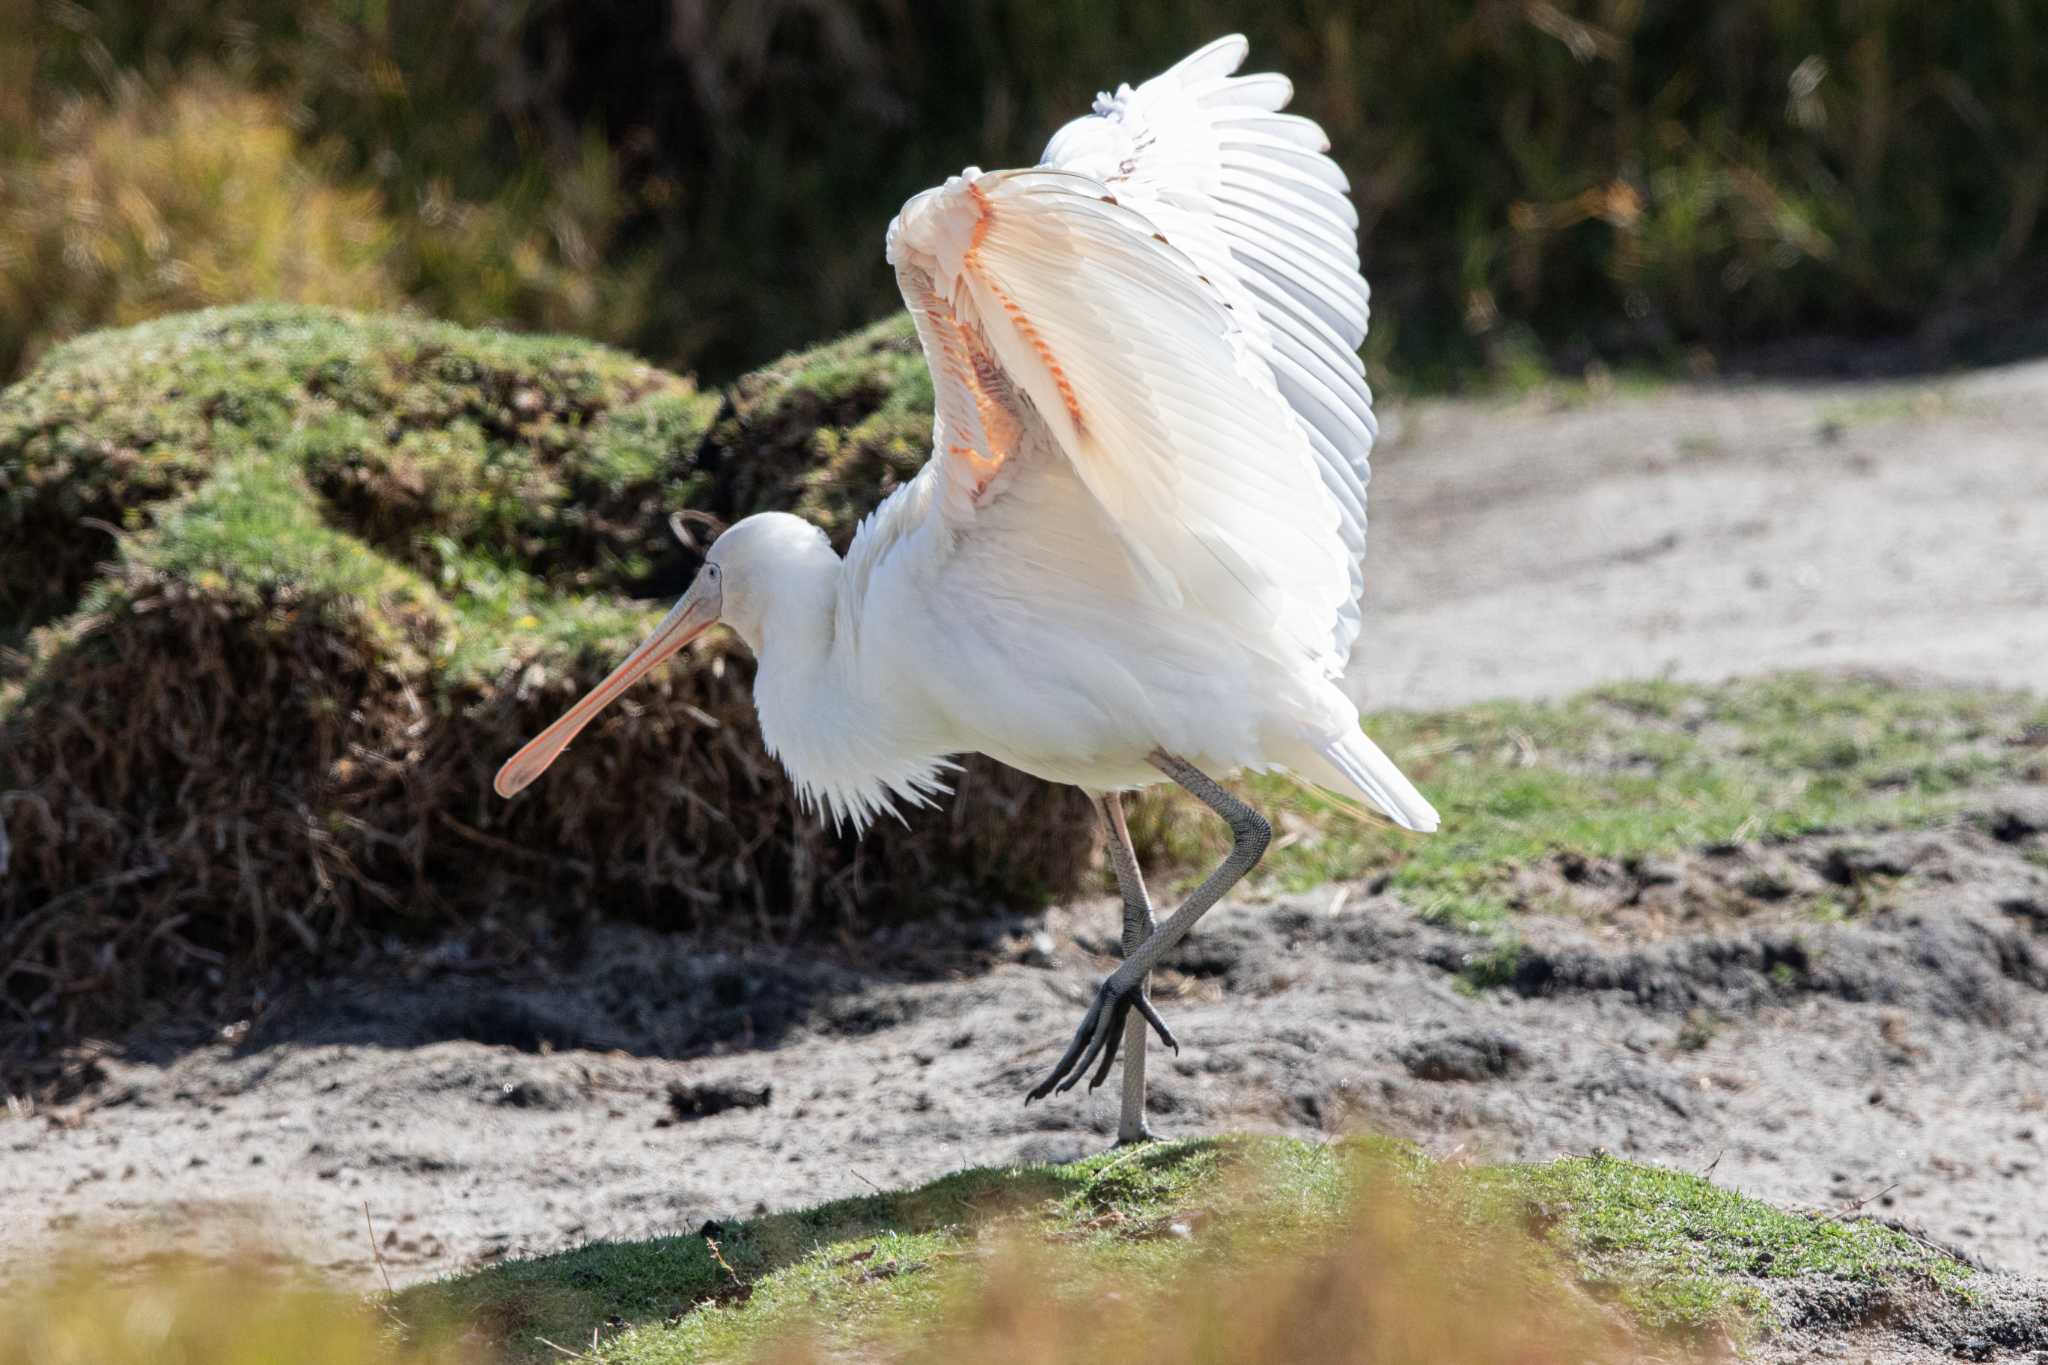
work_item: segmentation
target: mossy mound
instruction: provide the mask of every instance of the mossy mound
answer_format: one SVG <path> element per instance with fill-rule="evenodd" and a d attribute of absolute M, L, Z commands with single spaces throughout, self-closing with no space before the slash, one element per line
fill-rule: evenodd
<path fill-rule="evenodd" d="M 131 1021 L 145 1001 L 236 1009 L 265 972 L 333 957 L 392 932 L 532 905 L 552 916 L 622 912 L 682 925 L 743 912 L 774 933 L 965 893 L 1059 891 L 1087 866 L 1086 803 L 990 766 L 969 768 L 948 811 L 855 844 L 801 813 L 755 731 L 744 652 L 712 645 L 653 679 L 578 743 L 573 759 L 511 804 L 489 792 L 494 766 L 623 656 L 695 570 L 696 555 L 669 536 L 670 517 L 713 525 L 770 506 L 811 513 L 843 543 L 860 515 L 924 456 L 930 389 L 906 328 L 896 323 L 782 362 L 720 396 L 599 346 L 311 309 L 263 307 L 189 314 L 73 342 L 0 397 L 0 982 L 17 1042 Z"/>

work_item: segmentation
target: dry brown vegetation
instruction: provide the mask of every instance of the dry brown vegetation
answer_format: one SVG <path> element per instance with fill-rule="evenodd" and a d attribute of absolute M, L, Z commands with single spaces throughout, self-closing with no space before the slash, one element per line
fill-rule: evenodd
<path fill-rule="evenodd" d="M 675 926 L 740 920 L 773 937 L 882 905 L 922 907 L 966 889 L 1022 897 L 1072 886 L 1090 854 L 1085 802 L 987 766 L 970 766 L 946 812 L 856 843 L 800 812 L 755 732 L 744 651 L 716 645 L 669 669 L 588 734 L 548 780 L 509 804 L 489 793 L 493 768 L 621 657 L 695 566 L 664 525 L 673 512 L 703 530 L 762 506 L 797 506 L 845 540 L 859 514 L 925 451 L 928 391 L 906 329 L 888 327 L 771 367 L 722 397 L 600 348 L 325 312 L 265 309 L 186 316 L 64 347 L 0 400 L 0 648 L 8 646 L 0 755 L 0 1004 L 9 1057 L 176 1002 L 195 1020 L 233 1018 L 280 964 L 347 961 L 398 932 L 469 930 L 468 952 L 503 961 L 588 913 L 628 914 Z"/>
<path fill-rule="evenodd" d="M 75 1255 L 23 1278 L 0 1303 L 0 1365 L 483 1365 L 480 1353 L 457 1344 L 403 1345 L 391 1321 L 374 1307 L 323 1286 L 309 1274 L 252 1254 L 220 1265 L 173 1257 L 138 1266 L 116 1267 L 90 1255 Z"/>
<path fill-rule="evenodd" d="M 1582 1365 L 1690 1358 L 1683 1345 L 1660 1346 L 1587 1296 L 1524 1229 L 1504 1220 L 1478 1229 L 1427 1211 L 1411 1193 L 1380 1185 L 1354 1208 L 1349 1223 L 1319 1243 L 1250 1249 L 1240 1257 L 1197 1259 L 1178 1276 L 1147 1274 L 1140 1261 L 1121 1276 L 1021 1238 L 1002 1245 L 983 1274 L 963 1276 L 915 1337 L 885 1345 L 876 1356 L 909 1365 L 978 1359 L 1022 1365 L 1235 1365 L 1239 1362 L 1290 1362 L 1294 1365 Z M 848 1358 L 797 1339 L 756 1357 L 788 1365 Z M 1189 1217 L 1125 1229 L 1133 1240 L 1199 1236 L 1200 1210 Z"/>
<path fill-rule="evenodd" d="M 303 148 L 281 102 L 213 79 L 196 79 L 163 94 L 132 83 L 112 102 L 67 101 L 43 124 L 41 157 L 0 178 L 0 372 L 11 372 L 54 339 L 97 326 L 129 324 L 174 311 L 253 299 L 391 308 L 404 297 L 388 261 L 397 234 L 374 190 L 334 184 L 319 152 Z"/>

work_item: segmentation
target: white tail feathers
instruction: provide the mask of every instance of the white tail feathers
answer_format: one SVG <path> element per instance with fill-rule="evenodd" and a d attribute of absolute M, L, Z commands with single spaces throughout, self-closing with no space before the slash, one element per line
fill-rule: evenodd
<path fill-rule="evenodd" d="M 1317 747 L 1320 754 L 1346 781 L 1395 822 L 1408 829 L 1420 832 L 1436 831 L 1439 823 L 1438 813 L 1386 754 L 1362 731 L 1355 730 Z"/>

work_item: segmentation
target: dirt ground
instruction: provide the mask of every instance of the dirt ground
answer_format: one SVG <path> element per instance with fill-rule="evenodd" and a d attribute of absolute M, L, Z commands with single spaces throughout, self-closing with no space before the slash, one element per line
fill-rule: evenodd
<path fill-rule="evenodd" d="M 1023 1107 L 1021 1095 L 1058 1053 L 1112 951 L 1115 908 L 1095 901 L 1006 922 L 924 927 L 831 953 L 758 952 L 605 928 L 555 974 L 513 980 L 447 963 L 415 980 L 331 982 L 279 1004 L 242 1036 L 182 1050 L 135 1040 L 63 1106 L 0 1117 L 0 1260 L 75 1235 L 214 1244 L 255 1230 L 358 1285 L 431 1277 L 491 1258 L 696 1227 L 704 1221 L 923 1179 L 964 1165 L 1071 1156 L 1103 1145 L 1115 1124 L 1111 1090 Z M 2048 1277 L 2048 793 L 1987 793 L 1977 814 L 1939 831 L 1703 851 L 1655 868 L 1530 867 L 1558 912 L 1525 918 L 1513 987 L 1474 993 L 1458 977 L 1473 943 L 1355 885 L 1219 909 L 1177 956 L 1159 995 L 1184 1051 L 1154 1062 L 1156 1127 L 1173 1134 L 1235 1128 L 1323 1134 L 1365 1128 L 1410 1135 L 1437 1153 L 1536 1159 L 1599 1148 L 1689 1169 L 1778 1202 L 1897 1219 L 1994 1267 Z M 2048 363 L 1942 381 L 1873 387 L 1674 389 L 1642 396 L 1416 404 L 1391 411 L 1374 486 L 1374 598 L 1362 689 L 1373 706 L 1446 705 L 1658 674 L 1705 679 L 1787 666 L 1861 665 L 2048 688 Z M 1875 868 L 1890 892 L 1845 918 L 1820 910 L 1857 867 Z M 1927 1337 L 1875 1359 L 1950 1358 L 1958 1344 Z"/>
<path fill-rule="evenodd" d="M 1390 408 L 1374 460 L 1368 581 L 1374 607 L 1353 663 L 1364 702 L 1375 707 L 1437 707 L 1493 698 L 1555 695 L 1612 680 L 1666 676 L 1705 681 L 1777 667 L 1871 667 L 2048 690 L 2048 361 L 1943 379 L 1868 386 L 1673 388 L 1634 398 L 1416 403 Z"/>

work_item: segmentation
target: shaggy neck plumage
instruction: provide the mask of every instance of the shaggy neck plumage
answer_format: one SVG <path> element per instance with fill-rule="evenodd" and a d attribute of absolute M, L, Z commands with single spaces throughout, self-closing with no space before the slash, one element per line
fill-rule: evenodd
<path fill-rule="evenodd" d="M 898 801 L 920 806 L 945 787 L 938 774 L 942 765 L 906 744 L 894 697 L 867 685 L 856 635 L 860 604 L 843 600 L 848 585 L 842 561 L 827 548 L 822 555 L 780 564 L 758 621 L 742 632 L 758 658 L 755 696 L 764 742 L 789 772 L 806 806 L 820 810 L 834 823 L 864 828 L 878 815 L 895 813 Z"/>

